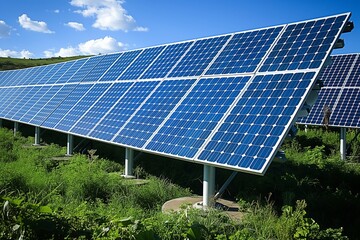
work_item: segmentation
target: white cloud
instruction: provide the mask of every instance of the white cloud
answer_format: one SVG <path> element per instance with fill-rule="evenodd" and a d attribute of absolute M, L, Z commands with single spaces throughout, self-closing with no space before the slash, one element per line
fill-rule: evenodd
<path fill-rule="evenodd" d="M 59 12 L 60 14 L 60 10 L 56 9 L 55 11 L 54 9 L 54 13 L 58 14 Z"/>
<path fill-rule="evenodd" d="M 119 51 L 125 49 L 125 45 L 122 43 L 111 37 L 107 36 L 106 37 L 98 39 L 92 40 L 86 41 L 88 42 L 80 43 L 77 47 L 73 47 L 71 46 L 66 48 L 62 48 L 58 51 L 57 52 L 53 50 L 44 51 L 45 58 L 46 57 L 57 57 L 59 56 L 64 57 L 80 55 L 93 55 L 111 53 Z"/>
<path fill-rule="evenodd" d="M 0 38 L 6 37 L 10 36 L 11 27 L 6 24 L 5 22 L 0 20 Z"/>
<path fill-rule="evenodd" d="M 0 47 L 0 57 L 4 57 L 21 58 L 30 58 L 34 56 L 34 54 L 27 50 L 25 50 L 19 51 L 21 52 L 5 49 L 7 50 L 2 50 Z"/>
<path fill-rule="evenodd" d="M 84 31 L 85 29 L 83 25 L 83 24 L 75 22 L 69 22 L 66 24 L 65 25 L 70 27 L 78 31 Z"/>
<path fill-rule="evenodd" d="M 42 21 L 34 21 L 29 18 L 26 14 L 22 14 L 18 19 L 21 26 L 25 29 L 38 32 L 47 33 L 54 33 L 53 31 L 49 30 L 46 23 Z"/>
<path fill-rule="evenodd" d="M 96 19 L 92 26 L 99 29 L 104 30 L 108 30 L 115 31 L 120 30 L 125 31 L 141 29 L 146 29 L 148 28 L 140 27 L 136 26 L 136 22 L 134 18 L 130 15 L 127 12 L 122 6 L 123 1 L 115 0 L 71 0 L 70 4 L 76 7 L 82 8 L 85 10 L 77 10 L 76 12 L 81 14 L 85 17 L 95 17 Z"/>

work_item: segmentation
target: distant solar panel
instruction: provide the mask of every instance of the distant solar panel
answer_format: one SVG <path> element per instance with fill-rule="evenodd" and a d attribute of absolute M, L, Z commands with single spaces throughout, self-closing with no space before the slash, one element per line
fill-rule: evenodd
<path fill-rule="evenodd" d="M 331 52 L 351 14 L 347 13 L 308 21 L 175 43 L 83 59 L 71 63 L 57 64 L 45 71 L 29 82 L 42 85 L 26 86 L 26 96 L 19 98 L 22 104 L 18 104 L 19 111 L 8 107 L 8 100 L 4 105 L 14 120 L 89 138 L 109 142 L 139 150 L 195 162 L 257 174 L 264 174 L 289 130 L 296 120 L 296 116 L 316 82 L 318 74 Z M 24 73 L 14 75 L 14 84 L 23 80 Z M 17 87 L 8 91 L 7 95 L 15 96 L 19 92 Z M 359 96 L 350 90 L 348 99 L 355 100 Z M 351 107 L 344 104 L 344 109 Z"/>
<path fill-rule="evenodd" d="M 319 77 L 323 82 L 324 86 L 320 90 L 318 99 L 307 117 L 302 118 L 298 120 L 298 124 L 317 125 L 322 125 L 324 113 L 323 112 L 324 107 L 327 106 L 331 109 L 331 113 L 328 126 L 356 128 L 360 128 L 360 81 L 360 54 L 345 54 L 343 55 L 336 55 L 331 57 L 332 63 L 326 67 Z"/>

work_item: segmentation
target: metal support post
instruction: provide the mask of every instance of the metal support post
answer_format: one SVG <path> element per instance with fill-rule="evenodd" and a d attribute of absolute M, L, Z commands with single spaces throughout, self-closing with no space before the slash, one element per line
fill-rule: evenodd
<path fill-rule="evenodd" d="M 203 203 L 202 203 L 204 208 L 215 205 L 214 204 L 215 182 L 215 167 L 207 165 L 204 165 L 203 188 Z"/>
<path fill-rule="evenodd" d="M 340 128 L 340 154 L 341 160 L 345 160 L 346 158 L 346 128 L 342 128 L 344 127 Z"/>
<path fill-rule="evenodd" d="M 126 148 L 125 151 L 125 170 L 124 177 L 129 178 L 133 177 L 133 173 L 134 159 L 134 150 L 129 148 Z"/>
<path fill-rule="evenodd" d="M 305 125 L 305 132 L 308 132 L 308 125 Z"/>
<path fill-rule="evenodd" d="M 3 121 L 4 120 L 0 119 L 0 128 L 4 127 L 3 126 Z"/>
<path fill-rule="evenodd" d="M 14 122 L 14 131 L 13 129 L 14 133 L 14 137 L 16 134 L 19 130 L 19 123 L 18 122 Z"/>
<path fill-rule="evenodd" d="M 34 138 L 35 137 L 34 143 L 35 147 L 36 145 L 40 145 L 40 127 L 35 127 L 35 134 Z"/>
<path fill-rule="evenodd" d="M 73 135 L 69 134 L 67 136 L 67 151 L 66 155 L 69 156 L 71 156 L 73 153 L 73 145 L 74 147 L 73 139 Z"/>
<path fill-rule="evenodd" d="M 236 172 L 234 171 L 226 181 L 217 193 L 215 194 L 214 199 L 215 201 L 222 196 L 222 195 L 226 189 L 235 177 L 236 176 L 238 172 Z"/>

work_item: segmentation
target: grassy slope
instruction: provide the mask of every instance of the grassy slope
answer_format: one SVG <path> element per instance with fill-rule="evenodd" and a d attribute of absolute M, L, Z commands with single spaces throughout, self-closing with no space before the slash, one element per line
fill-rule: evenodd
<path fill-rule="evenodd" d="M 80 58 L 89 57 L 87 56 L 75 56 L 73 57 L 58 57 L 48 58 L 32 59 L 28 59 L 8 58 L 3 58 L 5 57 L 0 58 L 0 71 L 3 70 L 8 70 L 25 68 L 37 66 L 44 65 L 52 64 L 66 61 L 75 60 Z"/>

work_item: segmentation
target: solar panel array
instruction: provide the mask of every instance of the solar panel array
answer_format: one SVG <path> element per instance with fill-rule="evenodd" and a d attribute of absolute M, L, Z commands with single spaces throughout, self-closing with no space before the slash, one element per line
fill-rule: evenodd
<path fill-rule="evenodd" d="M 106 55 L 97 56 L 58 64 L 13 71 L 0 71 L 0 118 L 12 120 L 101 141 L 112 143 L 138 150 L 188 161 L 257 174 L 264 174 L 294 122 L 298 113 L 315 83 L 317 76 L 348 21 L 351 13 L 346 13 L 312 20 L 170 44 Z"/>
<path fill-rule="evenodd" d="M 324 86 L 320 90 L 318 99 L 308 116 L 298 120 L 298 123 L 312 125 L 323 125 L 323 112 L 324 106 L 328 106 L 331 110 L 331 113 L 329 121 L 329 126 L 355 128 L 360 128 L 360 54 L 347 54 L 345 55 L 336 55 L 331 57 L 332 63 L 328 66 L 327 66 L 319 77 L 323 82 Z"/>

